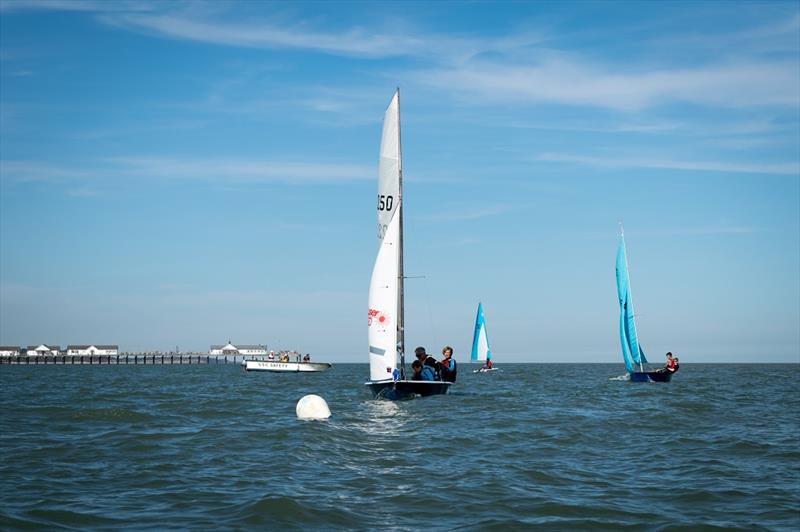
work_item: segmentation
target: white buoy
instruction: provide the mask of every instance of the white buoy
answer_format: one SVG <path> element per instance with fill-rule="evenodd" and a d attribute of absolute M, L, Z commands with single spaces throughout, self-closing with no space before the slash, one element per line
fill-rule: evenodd
<path fill-rule="evenodd" d="M 302 397 L 298 402 L 296 408 L 296 414 L 299 419 L 326 419 L 331 416 L 331 412 L 325 400 L 317 395 L 312 394 Z"/>

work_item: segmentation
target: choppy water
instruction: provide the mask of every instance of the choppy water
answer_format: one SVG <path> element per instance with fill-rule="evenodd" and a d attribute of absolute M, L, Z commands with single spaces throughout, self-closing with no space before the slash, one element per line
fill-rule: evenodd
<path fill-rule="evenodd" d="M 242 373 L 237 366 L 0 366 L 0 529 L 332 529 L 452 529 L 499 530 L 539 527 L 562 529 L 800 528 L 800 365 L 685 365 L 669 384 L 637 384 L 608 379 L 621 373 L 621 365 L 561 365 L 507 364 L 493 374 L 471 374 L 464 364 L 452 394 L 396 403 L 372 400 L 363 386 L 368 366 L 342 364 L 323 374 Z M 294 416 L 297 399 L 311 392 L 326 397 L 334 416 L 326 421 L 300 421 Z"/>

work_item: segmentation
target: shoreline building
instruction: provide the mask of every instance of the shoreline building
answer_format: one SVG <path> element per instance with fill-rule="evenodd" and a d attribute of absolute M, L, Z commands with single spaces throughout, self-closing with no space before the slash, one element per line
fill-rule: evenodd
<path fill-rule="evenodd" d="M 118 345 L 93 345 L 68 345 L 66 354 L 70 356 L 82 356 L 105 355 L 110 355 L 114 356 L 118 355 Z"/>
<path fill-rule="evenodd" d="M 26 350 L 26 356 L 59 356 L 61 353 L 60 346 L 54 345 L 50 345 L 42 344 L 38 346 L 28 346 Z"/>
<path fill-rule="evenodd" d="M 236 346 L 229 341 L 226 345 L 211 345 L 209 351 L 209 355 L 226 355 L 235 356 L 239 355 L 258 356 L 262 356 L 267 355 L 267 350 L 265 346 L 259 345 L 242 345 Z"/>
<path fill-rule="evenodd" d="M 0 357 L 15 357 L 20 355 L 21 349 L 19 346 L 0 346 Z"/>

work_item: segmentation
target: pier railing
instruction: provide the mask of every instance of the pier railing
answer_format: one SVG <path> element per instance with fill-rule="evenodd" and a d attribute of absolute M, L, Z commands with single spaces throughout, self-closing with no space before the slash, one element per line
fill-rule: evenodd
<path fill-rule="evenodd" d="M 213 355 L 198 353 L 182 353 L 132 354 L 125 353 L 117 355 L 49 355 L 45 356 L 35 355 L 0 356 L 0 365 L 116 365 L 167 365 L 190 364 L 240 364 L 246 360 L 267 360 L 266 356 L 240 355 Z"/>

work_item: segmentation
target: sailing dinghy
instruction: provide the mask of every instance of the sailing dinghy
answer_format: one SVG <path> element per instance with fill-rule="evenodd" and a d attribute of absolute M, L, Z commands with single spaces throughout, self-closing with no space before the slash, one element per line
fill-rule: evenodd
<path fill-rule="evenodd" d="M 618 250 L 616 260 L 616 278 L 620 311 L 620 338 L 623 357 L 629 376 L 629 380 L 633 382 L 669 382 L 674 372 L 662 368 L 654 371 L 646 371 L 644 367 L 648 362 L 637 337 L 630 282 L 624 237 L 624 233 L 621 228 Z"/>
<path fill-rule="evenodd" d="M 473 373 L 483 373 L 495 371 L 499 368 L 492 367 L 492 356 L 487 333 L 482 305 L 479 301 L 476 319 L 473 340 L 471 356 L 471 362 L 477 362 L 481 361 L 485 362 L 484 366 L 473 371 Z"/>
<path fill-rule="evenodd" d="M 415 381 L 406 379 L 404 359 L 405 337 L 404 324 L 403 227 L 402 168 L 400 137 L 399 92 L 398 88 L 385 112 L 380 150 L 377 207 L 377 235 L 379 247 L 371 278 L 368 301 L 368 325 L 370 380 L 366 383 L 375 397 L 394 400 L 423 396 L 447 394 L 451 383 L 440 381 Z"/>

